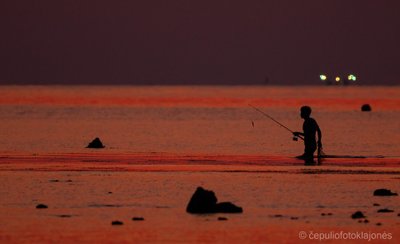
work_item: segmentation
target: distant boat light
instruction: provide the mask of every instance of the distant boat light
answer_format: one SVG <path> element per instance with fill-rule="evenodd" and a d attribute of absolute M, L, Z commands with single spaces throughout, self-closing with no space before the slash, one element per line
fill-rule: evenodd
<path fill-rule="evenodd" d="M 321 76 L 320 74 L 320 79 L 323 81 L 327 80 L 327 76 L 322 74 Z"/>
<path fill-rule="evenodd" d="M 335 80 L 336 82 L 340 82 L 341 78 L 340 77 L 336 77 Z"/>
<path fill-rule="evenodd" d="M 348 80 L 351 81 L 356 81 L 356 76 L 351 74 L 348 76 Z"/>

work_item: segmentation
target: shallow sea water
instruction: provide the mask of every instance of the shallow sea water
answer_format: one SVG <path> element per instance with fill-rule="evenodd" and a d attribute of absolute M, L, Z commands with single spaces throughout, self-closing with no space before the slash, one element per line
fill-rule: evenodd
<path fill-rule="evenodd" d="M 278 243 L 299 243 L 299 232 L 316 233 L 347 232 L 390 233 L 392 241 L 399 242 L 400 208 L 398 197 L 373 197 L 372 192 L 378 188 L 387 188 L 399 193 L 400 170 L 400 87 L 271 87 L 267 86 L 199 87 L 74 86 L 24 87 L 3 86 L 0 90 L 0 193 L 0 230 L 0 243 L 178 243 Z M 291 134 L 249 107 L 251 103 L 294 130 L 301 130 L 302 122 L 298 111 L 301 105 L 310 105 L 323 133 L 324 152 L 335 155 L 386 156 L 382 158 L 325 159 L 321 165 L 308 166 L 292 157 L 302 153 L 303 143 L 292 141 Z M 244 208 L 244 214 L 224 214 L 192 215 L 185 212 L 186 205 L 198 185 L 214 191 L 220 201 L 230 201 Z M 107 148 L 100 150 L 86 149 L 86 145 L 96 137 L 100 137 Z M 349 216 L 356 211 L 363 211 L 369 223 L 360 223 Z M 373 112 L 360 112 L 360 106 L 365 103 L 371 104 Z M 47 204 L 50 208 L 41 210 L 34 208 L 39 203 Z M 381 207 L 395 210 L 390 213 L 376 213 Z M 111 226 L 113 220 L 124 221 L 123 226 Z M 145 221 L 132 221 L 131 217 L 144 217 Z M 228 221 L 218 221 L 218 217 L 226 217 Z M 348 243 L 348 238 L 334 241 Z"/>
<path fill-rule="evenodd" d="M 244 86 L 204 86 L 174 86 L 170 87 L 146 86 L 35 86 L 21 87 L 5 86 L 0 89 L 0 139 L 0 153 L 65 153 L 88 152 L 84 147 L 95 137 L 100 137 L 106 146 L 106 150 L 117 153 L 152 152 L 163 152 L 185 154 L 266 155 L 277 155 L 292 156 L 301 154 L 303 149 L 302 141 L 294 142 L 290 133 L 247 105 L 252 104 L 258 107 L 283 124 L 295 131 L 301 130 L 302 124 L 298 111 L 301 105 L 310 105 L 313 109 L 312 115 L 318 122 L 323 132 L 324 151 L 329 154 L 350 155 L 372 155 L 399 156 L 400 149 L 400 87 L 336 87 L 314 86 L 296 87 Z M 360 106 L 368 102 L 372 107 L 373 112 L 360 112 Z"/>

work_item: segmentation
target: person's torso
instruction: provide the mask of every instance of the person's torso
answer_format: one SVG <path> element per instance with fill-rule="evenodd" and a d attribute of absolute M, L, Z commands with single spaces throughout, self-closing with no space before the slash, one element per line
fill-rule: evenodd
<path fill-rule="evenodd" d="M 312 143 L 316 141 L 316 136 L 317 126 L 318 126 L 316 122 L 313 118 L 309 118 L 304 121 L 303 125 L 304 139 L 306 143 L 308 143 L 306 142 Z"/>

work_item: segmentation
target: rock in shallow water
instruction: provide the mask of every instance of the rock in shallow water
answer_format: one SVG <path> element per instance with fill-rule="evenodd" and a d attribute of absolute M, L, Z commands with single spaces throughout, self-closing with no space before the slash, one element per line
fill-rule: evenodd
<path fill-rule="evenodd" d="M 361 111 L 366 112 L 370 112 L 372 109 L 370 105 L 368 104 L 363 104 L 361 108 Z"/>
<path fill-rule="evenodd" d="M 384 208 L 386 209 L 380 209 L 376 212 L 381 213 L 390 213 L 395 211 L 390 209 Z"/>
<path fill-rule="evenodd" d="M 365 218 L 365 215 L 360 211 L 356 211 L 358 212 L 353 213 L 351 217 L 352 218 L 354 219 Z"/>
<path fill-rule="evenodd" d="M 199 214 L 212 213 L 242 213 L 243 209 L 229 202 L 217 203 L 217 198 L 213 191 L 206 190 L 201 187 L 198 187 L 195 192 L 192 196 L 187 206 L 186 211 L 189 213 Z"/>
<path fill-rule="evenodd" d="M 398 194 L 391 191 L 392 190 L 386 189 L 378 189 L 374 191 L 373 195 L 376 196 L 397 196 Z"/>
<path fill-rule="evenodd" d="M 215 207 L 216 208 L 216 212 L 221 213 L 241 213 L 243 212 L 242 208 L 235 205 L 230 202 L 223 202 L 221 203 L 217 203 Z"/>
<path fill-rule="evenodd" d="M 87 148 L 93 148 L 100 149 L 105 147 L 99 138 L 95 138 L 93 141 L 88 144 Z"/>
<path fill-rule="evenodd" d="M 36 209 L 46 209 L 49 207 L 47 205 L 43 204 L 38 204 L 36 207 Z"/>
<path fill-rule="evenodd" d="M 115 225 L 123 225 L 123 222 L 116 220 L 118 221 L 112 221 L 112 223 L 110 224 Z"/>
<path fill-rule="evenodd" d="M 144 218 L 142 217 L 133 217 L 132 220 L 135 221 L 144 221 Z"/>

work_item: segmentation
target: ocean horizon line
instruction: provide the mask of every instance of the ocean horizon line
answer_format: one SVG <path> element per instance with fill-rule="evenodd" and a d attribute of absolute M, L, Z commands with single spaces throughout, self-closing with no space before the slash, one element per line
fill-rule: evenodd
<path fill-rule="evenodd" d="M 138 87 L 188 87 L 235 87 L 239 86 L 258 87 L 395 87 L 400 86 L 400 84 L 364 84 L 342 85 L 336 85 L 314 84 L 307 83 L 303 84 L 264 84 L 260 83 L 248 84 L 239 83 L 233 84 L 217 83 L 219 84 L 203 83 L 204 84 L 196 83 L 187 84 L 183 83 L 158 83 L 144 84 L 140 83 L 136 84 L 118 83 L 110 84 L 112 83 L 52 83 L 54 84 L 46 83 L 21 83 L 17 84 L 13 83 L 0 83 L 0 86 L 7 87 L 5 86 L 26 87 L 32 86 L 33 87 L 49 86 L 53 87 L 62 86 L 66 87 L 71 86 L 80 86 L 91 87 L 102 86 L 106 87 L 108 86 L 133 87 L 137 86 Z"/>

